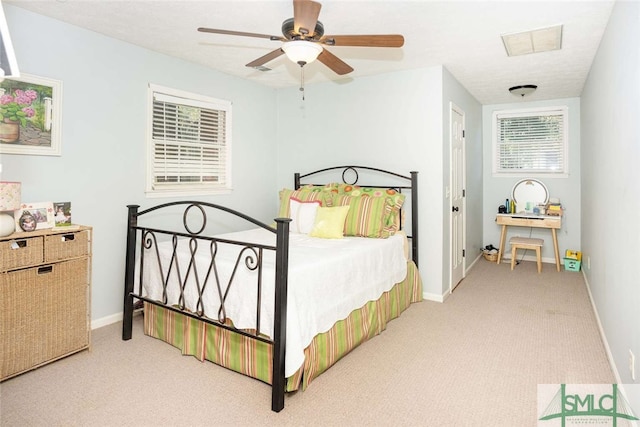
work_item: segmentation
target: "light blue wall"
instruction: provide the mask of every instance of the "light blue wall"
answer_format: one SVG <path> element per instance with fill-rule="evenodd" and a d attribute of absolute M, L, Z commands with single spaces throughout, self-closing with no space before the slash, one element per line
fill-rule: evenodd
<path fill-rule="evenodd" d="M 582 94 L 582 178 L 581 182 L 582 202 L 582 256 L 590 258 L 590 264 L 584 270 L 607 341 L 621 381 L 625 383 L 633 383 L 628 367 L 629 349 L 634 352 L 636 359 L 636 383 L 640 382 L 640 282 L 638 278 L 638 265 L 640 258 L 640 146 L 640 2 L 616 2 L 607 28 L 595 58 Z M 637 416 L 640 410 L 640 393 L 631 397 Z"/>
<path fill-rule="evenodd" d="M 420 265 L 426 293 L 442 295 L 443 247 L 443 154 L 442 66 L 356 79 L 347 84 L 327 83 L 308 85 L 306 89 L 306 100 L 302 101 L 298 88 L 285 89 L 278 92 L 278 186 L 292 187 L 292 174 L 297 171 L 302 173 L 338 164 L 351 164 L 371 166 L 400 173 L 419 172 L 420 199 Z"/>
<path fill-rule="evenodd" d="M 120 313 L 122 309 L 122 291 L 127 204 L 151 205 L 167 199 L 146 199 L 144 194 L 145 140 L 148 82 L 233 101 L 233 193 L 202 199 L 227 205 L 267 221 L 275 215 L 269 208 L 276 192 L 276 94 L 274 90 L 128 44 L 5 4 L 5 10 L 19 65 L 22 72 L 63 81 L 62 134 L 62 157 L 3 155 L 0 160 L 3 168 L 2 179 L 23 182 L 23 202 L 71 201 L 73 222 L 94 226 L 92 316 L 94 320 Z"/>
<path fill-rule="evenodd" d="M 581 139 L 580 124 L 580 98 L 569 98 L 548 101 L 530 102 L 516 102 L 508 104 L 484 105 L 483 110 L 484 156 L 484 169 L 483 173 L 484 181 L 484 205 L 483 209 L 485 245 L 492 244 L 497 247 L 499 243 L 500 233 L 500 226 L 495 224 L 495 215 L 498 210 L 498 206 L 505 204 L 505 199 L 509 198 L 514 184 L 523 177 L 492 177 L 492 116 L 494 111 L 502 110 L 558 106 L 567 106 L 569 116 L 569 176 L 565 178 L 558 178 L 536 177 L 548 187 L 550 197 L 559 198 L 565 210 L 562 221 L 562 228 L 558 232 L 558 241 L 561 259 L 566 249 L 581 250 L 581 207 L 580 184 L 581 168 L 580 163 Z M 531 236 L 544 239 L 544 244 L 542 252 L 543 261 L 556 263 L 550 229 L 531 229 Z M 529 228 L 515 227 L 509 227 L 506 242 L 512 235 L 529 236 Z M 551 264 L 542 268 L 554 268 Z"/>

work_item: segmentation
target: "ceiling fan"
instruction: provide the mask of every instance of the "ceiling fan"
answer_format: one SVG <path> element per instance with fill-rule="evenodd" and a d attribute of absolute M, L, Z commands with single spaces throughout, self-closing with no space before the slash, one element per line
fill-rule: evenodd
<path fill-rule="evenodd" d="M 339 75 L 351 73 L 354 69 L 322 46 L 330 46 L 383 47 L 402 47 L 404 43 L 404 37 L 400 35 L 324 35 L 324 26 L 318 19 L 321 7 L 320 3 L 310 0 L 293 0 L 294 17 L 285 20 L 282 24 L 282 30 L 283 36 L 275 36 L 271 35 L 200 27 L 197 31 L 211 33 L 262 38 L 283 42 L 281 47 L 247 64 L 246 67 L 259 68 L 268 62 L 284 54 L 291 60 L 302 67 L 307 64 L 317 59 Z"/>

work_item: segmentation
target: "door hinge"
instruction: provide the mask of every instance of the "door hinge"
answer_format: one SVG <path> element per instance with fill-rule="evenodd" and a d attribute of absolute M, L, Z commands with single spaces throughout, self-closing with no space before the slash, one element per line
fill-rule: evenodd
<path fill-rule="evenodd" d="M 466 191 L 464 188 L 462 191 L 462 197 L 465 197 L 466 195 Z"/>
<path fill-rule="evenodd" d="M 462 251 L 462 256 L 465 257 L 466 255 L 466 251 L 464 248 Z"/>
<path fill-rule="evenodd" d="M 465 136 L 465 130 L 463 130 L 462 133 L 463 139 Z"/>

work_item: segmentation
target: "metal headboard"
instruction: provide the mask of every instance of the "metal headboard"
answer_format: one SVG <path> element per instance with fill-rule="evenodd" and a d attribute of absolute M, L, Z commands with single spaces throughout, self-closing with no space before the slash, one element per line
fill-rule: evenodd
<path fill-rule="evenodd" d="M 342 170 L 341 178 L 343 183 L 351 185 L 356 185 L 366 188 L 387 188 L 394 189 L 401 193 L 403 190 L 410 191 L 411 209 L 411 234 L 407 236 L 411 241 L 411 250 L 412 259 L 418 267 L 418 245 L 419 241 L 418 234 L 419 227 L 418 206 L 418 172 L 412 170 L 408 176 L 372 167 L 350 165 L 348 166 L 338 166 L 326 168 L 304 174 L 294 173 L 294 188 L 298 189 L 303 185 L 323 185 L 328 183 L 323 183 L 311 182 L 311 177 L 327 172 L 338 170 Z M 381 175 L 382 182 L 386 178 L 390 180 L 392 176 L 401 180 L 409 183 L 401 186 L 396 183 L 372 184 L 363 184 L 359 182 L 359 176 L 358 171 L 370 171 Z M 348 174 L 353 174 L 352 179 L 347 179 Z"/>

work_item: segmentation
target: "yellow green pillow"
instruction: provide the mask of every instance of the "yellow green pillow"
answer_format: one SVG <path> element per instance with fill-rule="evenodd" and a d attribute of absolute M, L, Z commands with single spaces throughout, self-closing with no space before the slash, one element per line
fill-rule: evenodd
<path fill-rule="evenodd" d="M 393 189 L 375 188 L 365 188 L 349 185 L 339 185 L 338 194 L 334 195 L 332 206 L 351 206 L 345 222 L 344 235 L 377 238 L 386 238 L 395 233 L 399 227 L 399 213 L 405 199 L 404 195 Z"/>
<path fill-rule="evenodd" d="M 343 232 L 345 219 L 349 211 L 349 206 L 340 206 L 336 207 L 319 207 L 316 212 L 315 223 L 308 236 L 331 239 L 339 239 L 343 238 Z"/>

